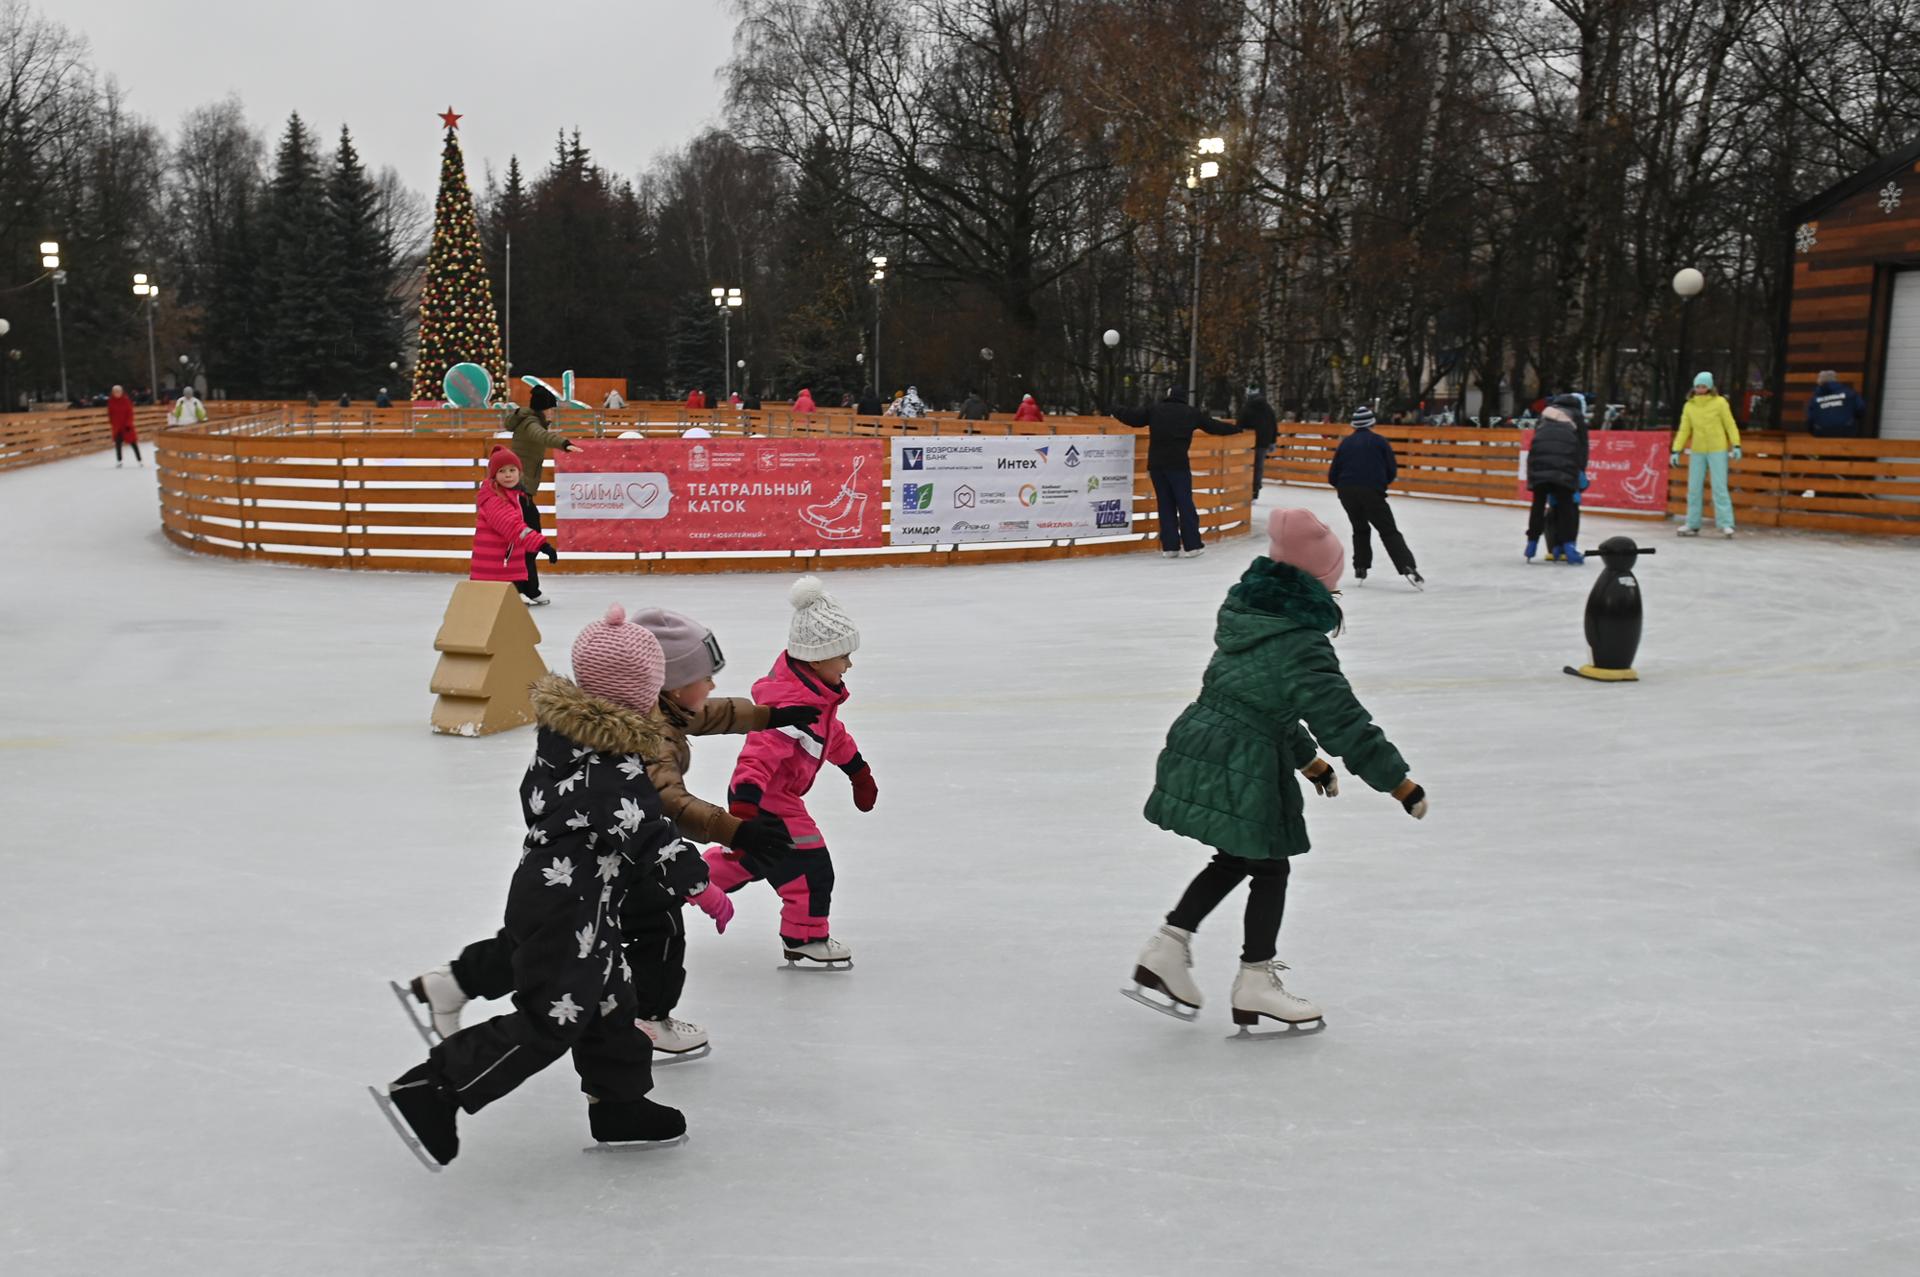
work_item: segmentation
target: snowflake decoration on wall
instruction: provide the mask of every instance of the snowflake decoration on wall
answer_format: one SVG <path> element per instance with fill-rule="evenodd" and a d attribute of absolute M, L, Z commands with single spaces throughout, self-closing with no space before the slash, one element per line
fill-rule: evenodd
<path fill-rule="evenodd" d="M 1880 192 L 1878 202 L 1884 213 L 1891 214 L 1899 208 L 1902 202 L 1903 192 L 1898 184 L 1890 181 Z"/>
<path fill-rule="evenodd" d="M 1800 226 L 1796 232 L 1796 250 L 1801 253 L 1806 253 L 1812 250 L 1817 244 L 1817 222 L 1810 222 Z"/>

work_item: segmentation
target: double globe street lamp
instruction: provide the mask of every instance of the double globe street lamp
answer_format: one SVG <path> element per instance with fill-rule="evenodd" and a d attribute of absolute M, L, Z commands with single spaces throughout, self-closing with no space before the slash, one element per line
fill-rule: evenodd
<path fill-rule="evenodd" d="M 133 278 L 133 295 L 144 299 L 149 341 L 150 383 L 151 402 L 158 403 L 160 393 L 158 385 L 154 332 L 154 308 L 160 291 L 157 284 L 145 273 L 134 273 Z"/>
<path fill-rule="evenodd" d="M 742 289 L 735 287 L 714 287 L 709 290 L 714 306 L 719 309 L 723 320 L 723 335 L 725 398 L 731 399 L 731 380 L 734 364 L 730 349 L 730 321 L 733 310 L 744 305 L 744 297 Z"/>
<path fill-rule="evenodd" d="M 60 287 L 67 279 L 67 272 L 61 268 L 60 245 L 57 241 L 42 241 L 40 247 L 43 268 L 48 272 L 52 283 L 57 352 L 60 378 L 60 397 L 63 408 L 70 402 L 64 353 L 63 327 L 59 293 Z"/>
<path fill-rule="evenodd" d="M 1189 401 L 1197 405 L 1201 400 L 1198 378 L 1198 362 L 1202 257 L 1205 229 L 1198 202 L 1205 182 L 1218 179 L 1221 169 L 1218 157 L 1225 154 L 1224 138 L 1215 136 L 1200 139 L 1196 148 L 1198 164 L 1190 168 L 1186 183 L 1193 214 L 1193 230 L 1194 250 L 1188 384 Z"/>

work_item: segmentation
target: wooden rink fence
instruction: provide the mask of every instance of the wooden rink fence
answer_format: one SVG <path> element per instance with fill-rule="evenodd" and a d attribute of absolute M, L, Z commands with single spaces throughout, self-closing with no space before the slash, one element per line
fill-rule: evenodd
<path fill-rule="evenodd" d="M 113 441 L 105 407 L 84 409 L 0 415 L 0 470 L 20 468 L 110 449 Z M 164 428 L 168 406 L 135 406 L 135 426 L 144 450 L 152 436 Z"/>
<path fill-rule="evenodd" d="M 1743 460 L 1729 464 L 1729 475 L 1736 520 L 1739 525 L 1876 535 L 1920 535 L 1920 440 L 1824 439 L 1809 435 L 1754 431 L 1742 433 Z M 1393 493 L 1522 505 L 1516 487 L 1523 431 L 1515 429 L 1381 425 L 1374 430 L 1392 443 L 1400 464 Z M 1343 424 L 1284 423 L 1264 474 L 1268 482 L 1324 487 L 1332 453 L 1351 428 Z M 1667 516 L 1685 513 L 1687 458 L 1668 475 Z M 1596 508 L 1593 512 L 1658 520 L 1662 514 Z M 1712 522 L 1711 494 L 1703 498 L 1704 522 Z"/>
<path fill-rule="evenodd" d="M 154 439 L 162 526 L 167 538 L 190 551 L 232 558 L 349 569 L 467 572 L 471 562 L 475 495 L 502 416 L 496 411 L 337 409 L 227 403 L 238 415 L 161 432 Z M 948 416 L 912 420 L 855 417 L 849 412 L 687 413 L 670 405 L 640 405 L 617 413 L 565 410 L 550 415 L 553 428 L 576 439 L 612 438 L 633 430 L 651 437 L 676 437 L 692 422 L 722 436 L 887 438 L 897 435 L 1132 435 L 1137 439 L 1131 531 L 1114 537 L 955 546 L 905 546 L 863 550 L 594 553 L 569 551 L 563 530 L 557 540 L 561 561 L 540 571 L 558 573 L 780 571 L 879 566 L 939 566 L 1036 561 L 1157 550 L 1159 525 L 1146 465 L 1146 434 L 1105 418 L 1052 418 L 1042 423 L 961 423 Z M 1253 445 L 1250 434 L 1196 437 L 1192 454 L 1195 496 L 1203 535 L 1212 541 L 1251 530 Z M 554 530 L 551 468 L 538 498 L 544 527 Z M 891 455 L 883 469 L 884 488 L 891 493 Z"/>

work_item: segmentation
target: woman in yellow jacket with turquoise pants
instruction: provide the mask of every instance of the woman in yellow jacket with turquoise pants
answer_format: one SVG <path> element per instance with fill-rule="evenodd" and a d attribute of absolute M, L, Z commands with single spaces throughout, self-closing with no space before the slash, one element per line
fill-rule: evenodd
<path fill-rule="evenodd" d="M 1711 372 L 1698 373 L 1671 447 L 1670 464 L 1677 466 L 1682 451 L 1690 451 L 1686 520 L 1677 533 L 1682 536 L 1698 536 L 1702 517 L 1702 486 L 1707 474 L 1711 473 L 1716 521 L 1723 536 L 1731 538 L 1735 531 L 1733 507 L 1728 482 L 1728 462 L 1741 460 L 1740 435 L 1728 401 L 1716 392 Z"/>

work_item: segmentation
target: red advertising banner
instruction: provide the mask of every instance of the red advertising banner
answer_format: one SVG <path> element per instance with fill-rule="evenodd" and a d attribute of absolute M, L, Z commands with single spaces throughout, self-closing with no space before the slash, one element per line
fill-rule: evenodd
<path fill-rule="evenodd" d="M 631 552 L 761 550 L 803 551 L 884 546 L 883 486 L 887 445 L 884 440 L 710 438 L 582 441 L 578 450 L 553 454 L 559 543 L 562 550 Z"/>
<path fill-rule="evenodd" d="M 1658 431 L 1591 431 L 1589 435 L 1589 459 L 1587 471 L 1591 483 L 1579 500 L 1584 509 L 1605 508 L 1645 511 L 1664 511 L 1667 497 L 1669 434 Z M 1528 429 L 1524 436 L 1517 490 L 1522 500 L 1530 496 L 1525 480 L 1527 458 L 1534 432 Z"/>

